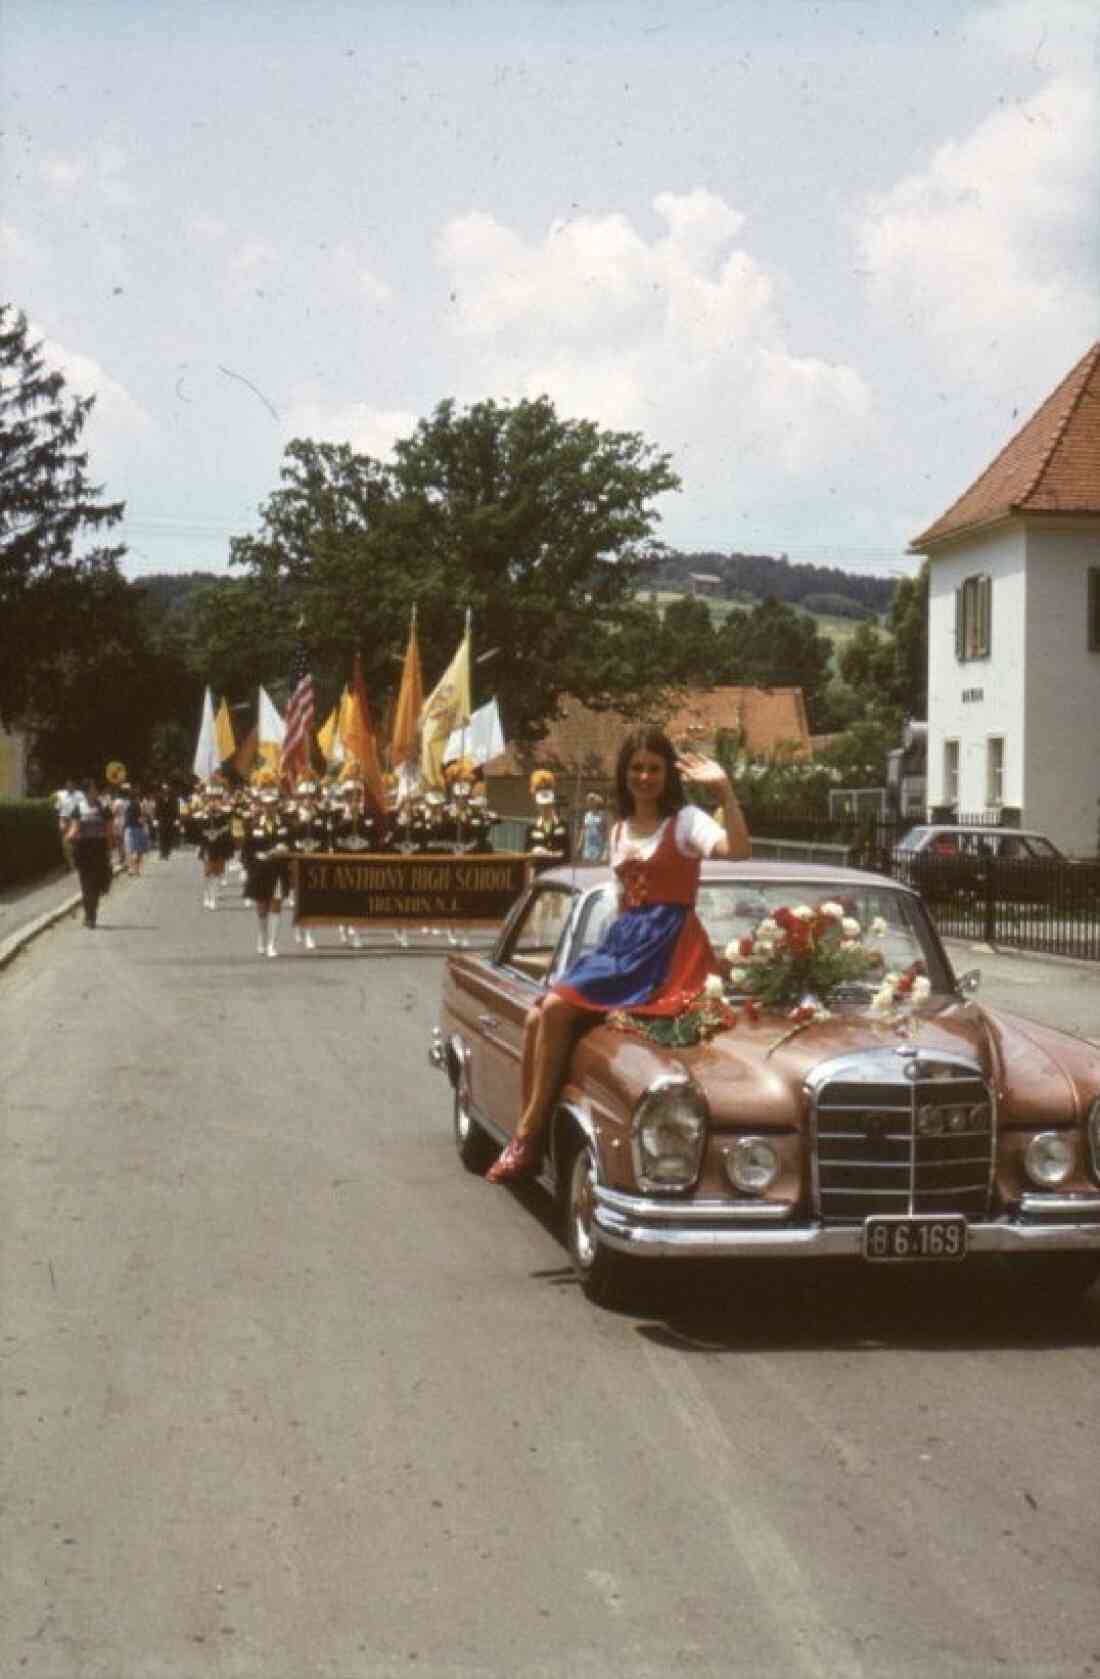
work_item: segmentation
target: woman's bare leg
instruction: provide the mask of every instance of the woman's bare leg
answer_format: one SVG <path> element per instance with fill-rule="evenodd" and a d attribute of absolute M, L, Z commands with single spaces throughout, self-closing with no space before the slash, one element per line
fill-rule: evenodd
<path fill-rule="evenodd" d="M 565 1074 L 579 1024 L 583 1018 L 582 1012 L 551 992 L 538 1010 L 528 1017 L 528 1028 L 525 1032 L 523 1079 L 525 1102 L 516 1133 L 525 1136 L 538 1134 L 547 1120 Z"/>

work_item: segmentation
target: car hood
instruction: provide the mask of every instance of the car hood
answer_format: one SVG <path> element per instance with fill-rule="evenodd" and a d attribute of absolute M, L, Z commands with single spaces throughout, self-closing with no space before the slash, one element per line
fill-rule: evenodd
<path fill-rule="evenodd" d="M 1100 1088 L 1100 1049 L 1076 1037 L 971 1003 L 948 999 L 920 1013 L 914 1036 L 908 1040 L 864 1015 L 842 1015 L 792 1031 L 781 1016 L 762 1016 L 753 1024 L 741 1017 L 736 1026 L 693 1048 L 670 1050 L 608 1027 L 597 1027 L 582 1040 L 574 1068 L 588 1092 L 606 1091 L 631 1105 L 655 1079 L 683 1070 L 705 1091 L 715 1123 L 786 1127 L 799 1124 L 804 1110 L 803 1087 L 808 1076 L 825 1061 L 869 1050 L 888 1051 L 910 1041 L 924 1055 L 950 1054 L 974 1061 L 997 1096 L 1003 1123 L 1032 1126 L 1079 1119 Z"/>

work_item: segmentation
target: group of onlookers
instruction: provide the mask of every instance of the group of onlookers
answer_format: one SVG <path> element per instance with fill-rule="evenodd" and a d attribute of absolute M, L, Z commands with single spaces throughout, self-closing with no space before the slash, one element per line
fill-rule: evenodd
<path fill-rule="evenodd" d="M 155 796 L 144 794 L 140 788 L 124 784 L 112 793 L 102 790 L 95 778 L 89 778 L 79 789 L 63 788 L 57 799 L 63 850 L 80 878 L 85 927 L 95 927 L 100 899 L 109 889 L 115 862 L 132 876 L 141 876 L 144 858 L 155 843 L 162 858 L 167 858 L 175 845 L 179 826 L 179 799 L 165 783 Z"/>

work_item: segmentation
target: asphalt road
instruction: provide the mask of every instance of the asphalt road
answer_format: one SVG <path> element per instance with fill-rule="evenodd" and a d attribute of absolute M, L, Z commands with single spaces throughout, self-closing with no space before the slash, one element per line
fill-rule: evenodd
<path fill-rule="evenodd" d="M 451 1150 L 447 1086 L 425 1063 L 439 977 L 438 958 L 325 953 L 258 959 L 250 910 L 202 911 L 196 862 L 184 855 L 114 889 L 95 933 L 67 920 L 39 938 L 0 977 L 3 1054 L 1 1674 L 35 1679 L 361 1679 L 416 1674 L 438 1679 L 661 1679 L 674 1675 L 799 1679 L 1080 1679 L 1100 1672 L 1100 1544 L 1096 1494 L 1100 1289 L 1074 1314 L 987 1276 L 946 1285 L 881 1272 L 685 1274 L 624 1315 L 597 1311 L 582 1300 L 539 1192 L 495 1190 L 461 1171 Z M 1048 988 L 1010 979 L 1016 1008 Z"/>

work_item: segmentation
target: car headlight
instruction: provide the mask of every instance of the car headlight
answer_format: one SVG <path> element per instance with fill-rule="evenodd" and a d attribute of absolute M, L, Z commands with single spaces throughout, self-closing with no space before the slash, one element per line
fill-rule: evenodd
<path fill-rule="evenodd" d="M 1091 1166 L 1093 1177 L 1100 1181 L 1100 1094 L 1093 1102 L 1089 1111 L 1087 1125 Z"/>
<path fill-rule="evenodd" d="M 657 1080 L 639 1100 L 634 1113 L 632 1125 L 632 1147 L 636 1180 L 643 1190 L 679 1189 L 689 1187 L 698 1177 L 705 1144 L 709 1114 L 705 1097 L 696 1085 L 688 1079 L 668 1077 Z"/>
<path fill-rule="evenodd" d="M 773 1184 L 780 1170 L 779 1156 L 769 1140 L 758 1137 L 741 1137 L 726 1154 L 726 1171 L 734 1186 L 745 1193 L 758 1195 L 763 1193 Z"/>
<path fill-rule="evenodd" d="M 1053 1188 L 1063 1184 L 1075 1169 L 1075 1150 L 1072 1134 L 1060 1132 L 1044 1132 L 1033 1137 L 1027 1146 L 1024 1159 L 1025 1168 L 1033 1183 L 1042 1188 Z"/>

